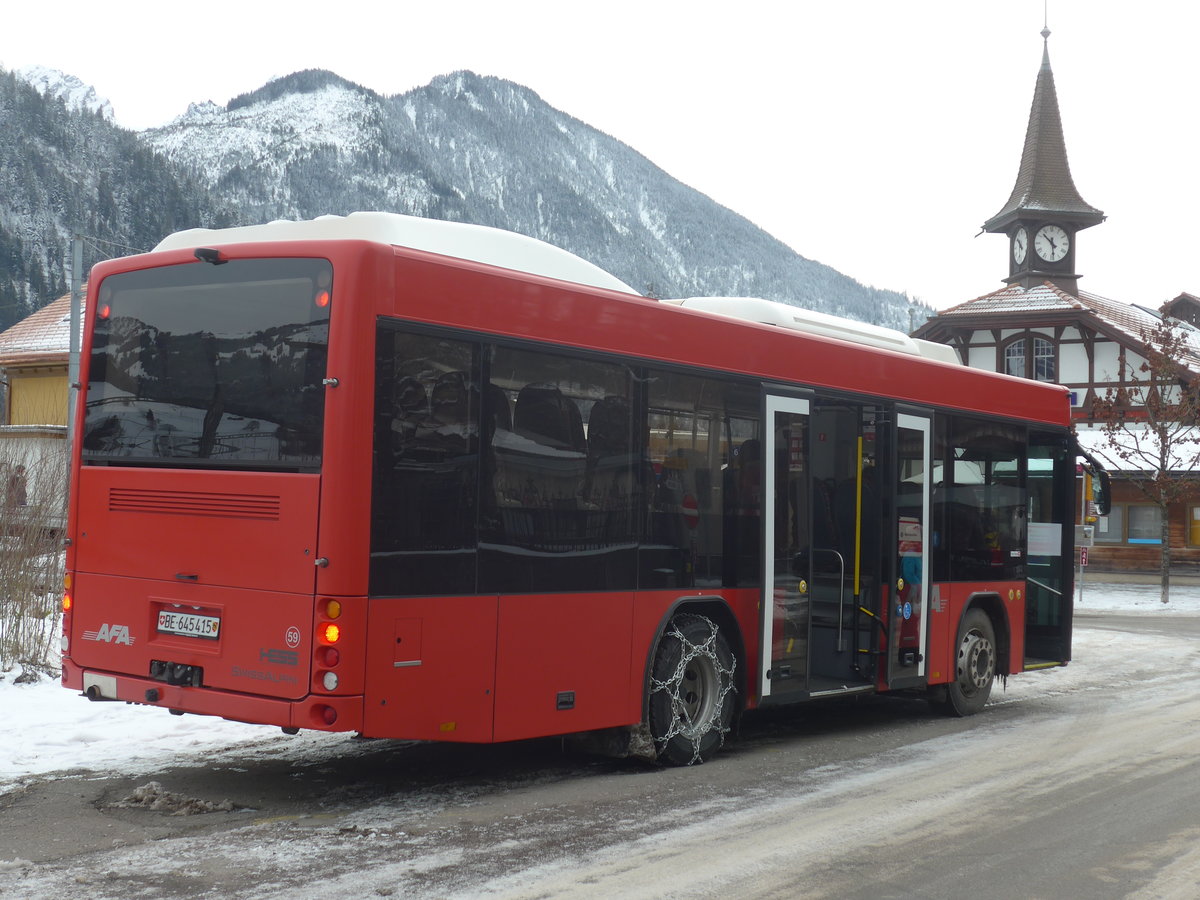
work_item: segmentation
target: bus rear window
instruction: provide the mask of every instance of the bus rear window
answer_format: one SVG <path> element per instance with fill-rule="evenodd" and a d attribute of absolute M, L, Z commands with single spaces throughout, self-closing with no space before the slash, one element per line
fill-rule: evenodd
<path fill-rule="evenodd" d="M 227 261 L 218 265 L 195 263 L 114 274 L 102 283 L 93 316 L 94 328 L 85 411 L 82 452 L 85 462 L 245 468 L 315 469 L 320 466 L 332 267 L 326 259 L 252 259 Z"/>

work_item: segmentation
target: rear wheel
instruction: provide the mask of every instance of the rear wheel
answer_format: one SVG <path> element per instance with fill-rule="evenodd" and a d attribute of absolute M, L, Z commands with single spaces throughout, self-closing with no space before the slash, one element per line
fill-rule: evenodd
<path fill-rule="evenodd" d="M 705 616 L 681 613 L 671 620 L 657 648 L 652 669 L 648 703 L 648 724 L 659 760 L 674 765 L 690 765 L 707 760 L 722 746 L 731 726 L 735 709 L 734 669 L 737 663 L 719 626 Z"/>
<path fill-rule="evenodd" d="M 959 628 L 955 664 L 955 679 L 947 686 L 946 705 L 947 711 L 960 717 L 972 715 L 982 710 L 989 697 L 996 672 L 996 642 L 991 619 L 980 609 L 971 609 L 964 615 Z"/>

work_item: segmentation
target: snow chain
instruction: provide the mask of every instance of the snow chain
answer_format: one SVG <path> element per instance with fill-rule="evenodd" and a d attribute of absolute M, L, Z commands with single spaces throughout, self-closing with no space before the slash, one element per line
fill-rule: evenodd
<path fill-rule="evenodd" d="M 691 617 L 708 626 L 708 637 L 698 644 L 688 640 L 681 631 L 677 622 L 673 620 L 665 636 L 676 638 L 681 648 L 679 664 L 666 680 L 652 678 L 650 693 L 664 692 L 669 699 L 672 711 L 671 724 L 667 733 L 657 741 L 660 749 L 676 737 L 681 737 L 691 745 L 693 755 L 689 765 L 699 762 L 702 744 L 708 734 L 715 731 L 718 735 L 718 748 L 723 745 L 729 726 L 721 724 L 722 712 L 727 694 L 737 691 L 733 684 L 737 658 L 732 656 L 730 665 L 725 665 L 716 651 L 717 626 L 707 617 L 696 615 Z M 721 689 L 711 702 L 703 703 L 694 721 L 690 709 L 694 704 L 688 702 L 685 695 L 693 687 L 687 683 L 686 672 L 696 658 L 704 660 L 700 665 L 710 664 Z"/>

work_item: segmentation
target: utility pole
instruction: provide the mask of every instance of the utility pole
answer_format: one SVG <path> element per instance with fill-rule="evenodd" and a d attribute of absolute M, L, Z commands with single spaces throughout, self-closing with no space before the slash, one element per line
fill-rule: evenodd
<path fill-rule="evenodd" d="M 73 447 L 75 435 L 75 415 L 79 392 L 79 363 L 81 340 L 81 284 L 82 262 L 82 237 L 76 233 L 72 240 L 72 251 L 70 285 L 70 324 L 68 380 L 67 439 L 68 450 Z"/>

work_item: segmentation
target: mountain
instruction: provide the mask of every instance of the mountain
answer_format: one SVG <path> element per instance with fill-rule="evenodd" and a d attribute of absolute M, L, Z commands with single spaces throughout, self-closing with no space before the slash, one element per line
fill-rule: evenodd
<path fill-rule="evenodd" d="M 222 106 L 196 103 L 170 124 L 134 135 L 106 123 L 96 114 L 68 110 L 57 88 L 45 87 L 43 117 L 67 117 L 94 132 L 108 128 L 100 143 L 142 153 L 142 169 L 173 175 L 178 196 L 194 206 L 180 211 L 186 226 L 239 224 L 367 210 L 384 210 L 506 228 L 551 242 L 594 262 L 641 291 L 654 296 L 755 295 L 908 330 L 912 308 L 921 322 L 929 311 L 895 292 L 873 289 L 798 254 L 751 223 L 666 174 L 628 146 L 549 106 L 533 91 L 504 80 L 459 71 L 401 95 L 386 97 L 324 70 L 310 70 L 279 78 Z M 50 147 L 43 158 L 51 172 L 71 157 L 60 147 Z M 151 246 L 168 228 L 164 220 L 146 228 L 163 227 L 161 234 L 134 246 Z M 8 210 L 0 208 L 0 242 Z M 110 159 L 97 172 L 118 165 Z"/>
<path fill-rule="evenodd" d="M 77 233 L 87 236 L 84 268 L 104 258 L 153 247 L 164 234 L 200 223 L 229 224 L 201 186 L 178 171 L 134 133 L 114 126 L 106 117 L 102 103 L 98 108 L 65 103 L 66 94 L 53 88 L 44 94 L 23 78 L 0 69 L 0 330 L 18 321 L 68 290 L 68 259 L 71 236 Z"/>
<path fill-rule="evenodd" d="M 110 123 L 115 121 L 114 112 L 110 101 L 98 95 L 94 87 L 86 84 L 76 76 L 65 73 L 60 70 L 42 66 L 30 66 L 17 70 L 16 74 L 37 89 L 42 95 L 61 99 L 68 109 L 96 113 Z"/>

